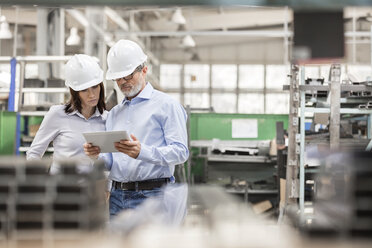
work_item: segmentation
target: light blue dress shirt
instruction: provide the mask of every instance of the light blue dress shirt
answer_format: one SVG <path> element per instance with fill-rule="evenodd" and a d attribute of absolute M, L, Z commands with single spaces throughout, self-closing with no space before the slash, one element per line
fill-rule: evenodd
<path fill-rule="evenodd" d="M 110 170 L 109 179 L 121 182 L 129 182 L 160 178 L 168 178 L 173 176 L 175 165 L 184 163 L 188 159 L 189 153 L 187 143 L 187 133 L 186 126 L 187 114 L 183 107 L 174 99 L 165 93 L 155 90 L 149 82 L 136 98 L 134 98 L 130 101 L 125 98 L 122 103 L 117 105 L 109 112 L 106 123 L 106 131 L 126 130 L 129 134 L 133 134 L 141 144 L 141 148 L 140 153 L 137 159 L 132 158 L 125 154 L 120 152 L 100 154 L 100 158 L 104 159 L 107 169 Z"/>
<path fill-rule="evenodd" d="M 65 105 L 56 105 L 51 107 L 47 114 L 46 114 L 36 135 L 32 143 L 30 148 L 27 152 L 27 160 L 36 159 L 41 159 L 45 152 L 49 144 L 53 141 L 54 152 L 53 155 L 53 161 L 50 172 L 52 175 L 57 173 L 61 170 L 55 161 L 60 161 L 67 158 L 75 159 L 79 159 L 79 169 L 83 171 L 90 168 L 93 164 L 93 162 L 89 157 L 85 155 L 83 146 L 86 142 L 82 134 L 84 132 L 105 131 L 105 122 L 107 115 L 107 111 L 104 111 L 102 116 L 98 110 L 87 120 L 81 113 L 76 110 L 71 113 L 64 113 Z"/>

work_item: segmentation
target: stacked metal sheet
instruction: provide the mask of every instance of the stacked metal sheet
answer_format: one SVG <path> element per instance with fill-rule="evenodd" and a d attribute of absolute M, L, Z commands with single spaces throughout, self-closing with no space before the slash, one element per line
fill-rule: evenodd
<path fill-rule="evenodd" d="M 348 92 L 349 94 L 349 96 L 357 96 L 361 97 L 366 96 L 371 96 L 372 92 L 367 90 L 365 91 L 352 91 Z M 372 86 L 372 82 L 370 81 L 366 81 L 364 82 L 353 82 L 352 85 L 359 85 Z"/>
<path fill-rule="evenodd" d="M 372 101 L 369 101 L 365 104 L 361 104 L 359 105 L 359 109 L 372 109 Z"/>
<path fill-rule="evenodd" d="M 328 95 L 328 91 L 316 90 L 307 90 L 305 93 L 306 100 L 307 99 L 320 99 L 324 98 L 326 99 Z M 305 85 L 309 85 L 316 86 L 324 85 L 324 78 L 307 78 L 305 81 Z"/>
<path fill-rule="evenodd" d="M 372 153 L 367 152 L 340 153 L 331 154 L 324 162 L 322 171 L 320 172 L 315 184 L 316 188 L 315 196 L 314 211 L 315 218 L 312 224 L 304 229 L 311 234 L 322 235 L 329 235 L 347 237 L 363 237 L 372 238 Z"/>
<path fill-rule="evenodd" d="M 70 230 L 87 231 L 99 229 L 104 225 L 106 217 L 105 211 L 105 181 L 103 171 L 103 165 L 100 163 L 95 164 L 90 171 L 82 173 L 78 172 L 79 162 L 75 161 L 65 161 L 59 164 L 62 169 L 60 174 L 51 176 L 48 172 L 49 161 L 37 161 L 27 162 L 21 159 L 7 158 L 0 161 L 0 237 L 6 238 L 17 238 L 25 233 L 34 232 L 40 233 L 47 232 L 56 232 L 64 230 Z"/>

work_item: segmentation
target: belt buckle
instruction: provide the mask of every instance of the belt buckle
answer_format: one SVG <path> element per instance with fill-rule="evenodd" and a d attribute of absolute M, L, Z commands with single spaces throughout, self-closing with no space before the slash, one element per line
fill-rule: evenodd
<path fill-rule="evenodd" d="M 134 182 L 135 186 L 135 191 L 138 192 L 138 181 L 136 181 Z"/>
<path fill-rule="evenodd" d="M 124 190 L 124 182 L 120 182 L 120 189 L 123 190 Z"/>

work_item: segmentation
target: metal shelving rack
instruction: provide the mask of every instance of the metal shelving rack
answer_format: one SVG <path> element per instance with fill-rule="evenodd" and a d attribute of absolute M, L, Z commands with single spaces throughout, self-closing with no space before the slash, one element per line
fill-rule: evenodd
<path fill-rule="evenodd" d="M 69 89 L 65 88 L 24 88 L 25 68 L 27 63 L 50 62 L 65 62 L 72 57 L 70 56 L 20 56 L 14 57 L 4 56 L 0 58 L 0 63 L 10 63 L 11 69 L 11 73 L 10 86 L 9 90 L 1 90 L 0 93 L 9 93 L 8 106 L 8 111 L 17 112 L 16 142 L 15 152 L 18 156 L 20 152 L 28 151 L 28 147 L 21 147 L 20 144 L 21 137 L 20 122 L 20 116 L 44 116 L 48 111 L 21 111 L 22 101 L 22 95 L 25 93 L 67 93 Z M 16 85 L 16 66 L 18 63 L 20 66 L 20 76 L 18 88 Z M 18 95 L 18 100 L 16 103 L 16 95 Z M 54 149 L 49 149 L 50 152 Z"/>
<path fill-rule="evenodd" d="M 197 158 L 203 158 L 204 179 L 206 183 L 209 179 L 209 169 L 222 164 L 224 165 L 221 167 L 227 169 L 232 165 L 238 166 L 241 171 L 248 170 L 253 167 L 260 167 L 263 169 L 269 164 L 274 164 L 277 159 L 262 155 L 232 155 L 212 154 L 212 148 L 215 143 L 211 140 L 194 140 L 190 142 L 190 146 L 199 150 L 198 153 Z M 229 187 L 225 188 L 225 192 L 232 194 L 240 195 L 244 195 L 244 202 L 248 202 L 249 196 L 255 196 L 264 195 L 266 196 L 279 194 L 277 189 L 253 189 L 249 188 L 249 184 L 246 182 L 245 186 L 235 187 Z M 247 147 L 256 145 L 263 141 L 249 140 L 221 140 L 220 143 L 226 146 Z"/>
<path fill-rule="evenodd" d="M 304 208 L 305 204 L 304 200 L 305 196 L 304 192 L 305 182 L 305 169 L 304 165 L 305 147 L 305 113 L 330 113 L 330 147 L 336 149 L 338 148 L 340 141 L 339 133 L 340 123 L 340 114 L 363 114 L 368 115 L 367 128 L 367 135 L 368 139 L 371 139 L 372 113 L 372 109 L 341 108 L 340 103 L 341 91 L 361 92 L 366 91 L 372 92 L 372 86 L 362 85 L 350 85 L 340 84 L 340 72 L 341 70 L 339 65 L 332 65 L 334 70 L 331 70 L 331 81 L 326 85 L 304 85 L 305 79 L 305 69 L 302 65 L 300 69 L 301 75 L 301 79 L 299 80 L 296 74 L 298 73 L 298 67 L 297 65 L 293 65 L 297 70 L 292 70 L 291 78 L 295 81 L 299 81 L 296 88 L 296 83 L 290 82 L 295 86 L 286 85 L 282 86 L 284 90 L 290 90 L 291 107 L 294 104 L 292 111 L 289 112 L 293 114 L 293 122 L 290 121 L 290 129 L 294 130 L 295 134 L 293 138 L 293 142 L 289 142 L 288 146 L 288 150 L 292 149 L 294 152 L 294 157 L 299 157 L 299 159 L 295 161 L 289 157 L 288 160 L 287 170 L 292 165 L 299 168 L 299 179 L 298 184 L 295 179 L 291 180 L 287 175 L 287 180 L 291 181 L 287 183 L 287 190 L 286 197 L 292 199 L 299 197 L 300 219 L 303 224 L 304 218 Z M 306 107 L 305 94 L 306 91 L 329 91 L 331 95 L 331 103 L 329 108 L 324 108 Z M 297 179 L 297 172 L 294 172 L 293 174 Z M 298 123 L 298 117 L 300 121 Z M 288 187 L 288 185 L 293 187 Z"/>
<path fill-rule="evenodd" d="M 18 247 L 12 243 L 21 240 L 33 241 L 38 240 L 43 241 L 48 238 L 58 239 L 58 235 L 81 235 L 92 231 L 101 230 L 104 226 L 106 220 L 105 209 L 105 201 L 103 189 L 105 188 L 104 165 L 97 160 L 90 171 L 79 172 L 79 162 L 71 160 L 58 161 L 62 171 L 57 175 L 48 174 L 49 160 L 27 161 L 23 158 L 5 157 L 0 161 L 0 239 L 0 244 L 9 244 L 5 247 Z M 52 245 L 44 245 L 49 248 Z"/>

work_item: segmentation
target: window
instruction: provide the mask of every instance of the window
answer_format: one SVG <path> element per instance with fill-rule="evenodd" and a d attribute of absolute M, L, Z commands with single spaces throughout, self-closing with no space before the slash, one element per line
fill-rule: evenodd
<path fill-rule="evenodd" d="M 10 69 L 10 64 L 0 64 L 0 88 L 4 88 L 9 89 L 10 85 L 10 76 L 11 78 Z M 17 69 L 19 69 L 18 67 Z"/>
<path fill-rule="evenodd" d="M 38 64 L 33 64 L 27 63 L 27 65 L 25 67 L 25 78 L 37 78 L 39 77 L 38 68 Z"/>
<path fill-rule="evenodd" d="M 257 94 L 251 93 L 253 94 L 239 94 L 238 105 L 238 112 L 241 113 L 257 114 L 261 114 L 264 113 L 264 95 L 262 94 Z"/>
<path fill-rule="evenodd" d="M 209 97 L 208 93 L 185 93 L 184 98 L 184 105 L 190 105 L 190 107 L 195 108 L 208 108 L 209 106 Z"/>
<path fill-rule="evenodd" d="M 209 65 L 197 64 L 194 64 L 190 65 L 185 65 L 184 69 L 185 71 L 184 80 L 184 84 L 185 88 L 209 88 Z"/>
<path fill-rule="evenodd" d="M 283 85 L 288 83 L 287 75 L 290 74 L 290 70 L 289 66 L 281 65 L 267 65 L 266 74 L 266 88 L 277 89 L 282 89 Z"/>
<path fill-rule="evenodd" d="M 212 65 L 212 87 L 215 88 L 236 88 L 237 84 L 237 66 L 235 65 Z"/>
<path fill-rule="evenodd" d="M 269 93 L 271 94 L 266 94 L 265 103 L 266 101 L 266 113 L 269 114 L 288 114 L 289 112 L 289 94 L 287 93 Z"/>
<path fill-rule="evenodd" d="M 264 66 L 262 65 L 240 65 L 239 68 L 239 88 L 246 89 L 263 89 L 264 87 Z"/>
<path fill-rule="evenodd" d="M 162 64 L 160 67 L 160 86 L 165 89 L 174 88 L 179 89 L 181 86 L 181 73 L 182 65 L 174 64 Z"/>
<path fill-rule="evenodd" d="M 173 98 L 177 100 L 179 102 L 181 102 L 181 94 L 179 93 L 166 93 L 169 95 Z"/>
<path fill-rule="evenodd" d="M 348 78 L 353 81 L 362 82 L 371 80 L 372 76 L 372 73 L 371 66 L 361 65 L 349 65 L 347 69 L 347 78 Z M 343 72 L 345 72 L 344 70 Z"/>
<path fill-rule="evenodd" d="M 212 106 L 216 112 L 221 113 L 236 113 L 236 95 L 232 93 L 226 93 L 220 94 L 222 93 L 217 93 L 212 95 Z"/>
<path fill-rule="evenodd" d="M 217 113 L 274 114 L 288 114 L 289 108 L 289 93 L 282 90 L 283 84 L 289 84 L 290 65 L 251 65 L 247 64 L 241 65 L 228 65 L 188 64 L 184 65 L 172 64 L 166 64 L 160 66 L 160 86 L 173 97 L 179 101 L 185 106 L 189 104 L 191 108 L 206 108 L 213 107 Z M 323 72 L 322 67 L 318 65 L 310 65 L 305 68 L 305 77 L 318 78 L 319 74 Z M 181 84 L 181 77 L 183 77 L 184 87 L 184 94 L 182 97 Z M 239 72 L 239 88 L 237 89 L 238 74 Z M 263 90 L 266 83 L 266 91 Z M 327 69 L 329 72 L 329 65 Z"/>
<path fill-rule="evenodd" d="M 320 67 L 318 66 L 306 66 L 305 69 L 305 79 L 310 78 L 316 79 L 319 78 L 320 71 Z M 300 77 L 302 76 L 300 75 L 299 75 Z"/>

